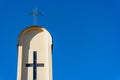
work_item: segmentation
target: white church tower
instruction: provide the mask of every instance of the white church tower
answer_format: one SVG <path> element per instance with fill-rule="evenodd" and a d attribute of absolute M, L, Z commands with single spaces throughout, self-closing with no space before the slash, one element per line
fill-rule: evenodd
<path fill-rule="evenodd" d="M 17 80 L 52 80 L 52 38 L 50 34 L 45 28 L 38 26 L 32 26 L 30 27 L 29 27 L 22 31 L 19 36 L 18 41 L 18 65 L 17 76 Z"/>

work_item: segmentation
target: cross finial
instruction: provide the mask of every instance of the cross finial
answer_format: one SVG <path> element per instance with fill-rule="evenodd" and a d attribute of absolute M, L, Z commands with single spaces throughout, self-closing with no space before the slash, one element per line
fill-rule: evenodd
<path fill-rule="evenodd" d="M 39 15 L 43 15 L 42 12 L 38 12 L 36 7 L 35 10 L 34 8 L 32 13 L 31 13 L 33 17 L 33 25 L 37 25 L 37 18 Z"/>

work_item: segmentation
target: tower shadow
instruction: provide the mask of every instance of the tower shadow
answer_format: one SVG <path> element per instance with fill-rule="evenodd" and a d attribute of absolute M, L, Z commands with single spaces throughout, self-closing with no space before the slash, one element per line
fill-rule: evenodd
<path fill-rule="evenodd" d="M 26 64 L 30 63 L 28 62 L 29 58 L 29 56 L 30 52 L 29 54 L 30 47 L 31 45 L 30 44 L 31 40 L 38 34 L 41 32 L 38 30 L 32 30 L 24 34 L 23 39 L 23 46 L 22 59 L 22 74 L 21 79 L 24 80 L 28 80 L 28 68 L 30 67 L 26 67 Z M 30 79 L 30 80 L 34 80 L 32 79 L 34 78 Z M 32 62 L 31 62 L 32 64 L 34 63 Z M 32 56 L 32 58 L 33 58 L 33 57 Z M 33 66 L 32 65 L 32 67 L 33 67 Z M 30 74 L 30 76 L 31 76 L 31 75 Z"/>

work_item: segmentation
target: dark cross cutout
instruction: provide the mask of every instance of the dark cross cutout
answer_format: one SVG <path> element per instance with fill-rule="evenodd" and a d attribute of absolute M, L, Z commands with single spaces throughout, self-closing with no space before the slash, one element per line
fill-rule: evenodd
<path fill-rule="evenodd" d="M 35 50 L 33 53 L 33 64 L 29 63 L 31 64 L 26 64 L 26 67 L 33 67 L 33 80 L 37 80 L 37 67 L 44 67 L 44 64 L 42 63 L 38 63 L 37 65 L 37 52 Z"/>

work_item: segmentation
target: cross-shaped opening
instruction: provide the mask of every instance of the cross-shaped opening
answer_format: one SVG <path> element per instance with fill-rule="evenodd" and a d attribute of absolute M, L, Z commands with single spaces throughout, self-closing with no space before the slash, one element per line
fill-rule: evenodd
<path fill-rule="evenodd" d="M 37 67 L 44 67 L 44 64 L 42 63 L 38 63 L 37 65 L 37 51 L 33 51 L 33 64 L 29 63 L 31 64 L 26 64 L 26 67 L 33 67 L 33 80 L 37 80 Z"/>

